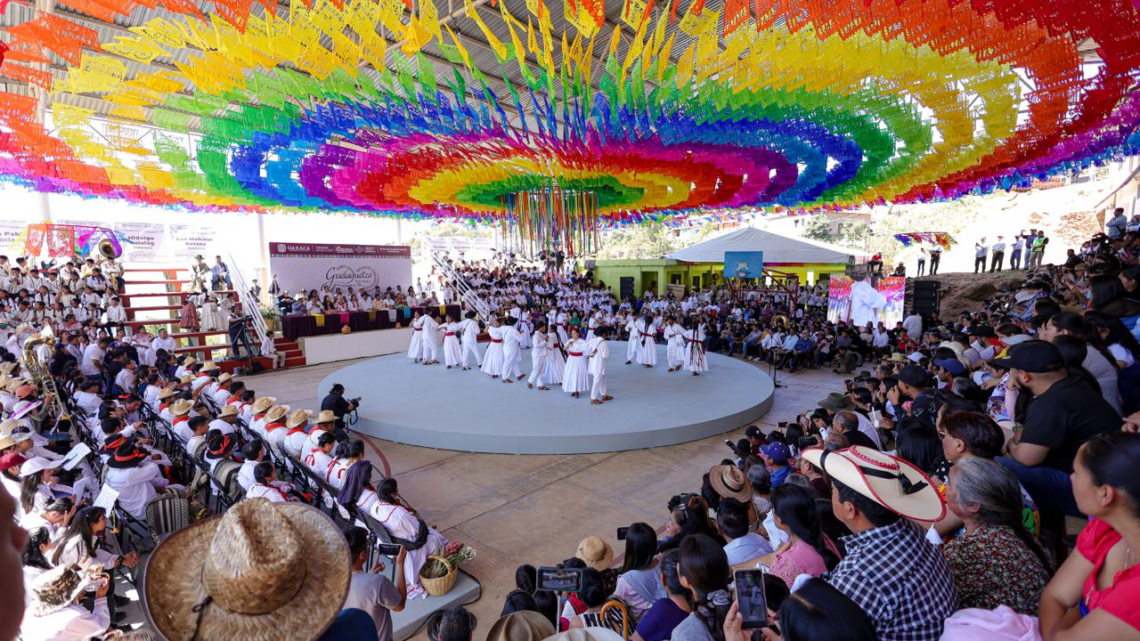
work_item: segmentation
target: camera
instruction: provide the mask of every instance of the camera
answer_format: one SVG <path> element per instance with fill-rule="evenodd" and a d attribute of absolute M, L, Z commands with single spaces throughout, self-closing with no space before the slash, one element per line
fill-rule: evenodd
<path fill-rule="evenodd" d="M 361 403 L 361 397 L 357 397 L 349 400 L 350 403 L 356 407 L 360 407 Z"/>

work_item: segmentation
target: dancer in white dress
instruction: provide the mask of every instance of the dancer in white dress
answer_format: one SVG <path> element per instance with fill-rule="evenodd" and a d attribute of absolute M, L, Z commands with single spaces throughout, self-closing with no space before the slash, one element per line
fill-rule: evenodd
<path fill-rule="evenodd" d="M 683 334 L 684 330 L 681 325 L 677 323 L 670 317 L 666 322 L 663 333 L 667 344 L 667 360 L 669 367 L 668 371 L 673 372 L 682 369 L 685 361 L 685 342 Z"/>
<path fill-rule="evenodd" d="M 521 381 L 524 377 L 519 366 L 521 355 L 520 347 L 521 343 L 521 335 L 517 328 L 517 319 L 509 316 L 506 320 L 506 326 L 502 328 L 503 346 L 503 361 L 500 375 L 503 383 L 512 383 L 515 378 Z"/>
<path fill-rule="evenodd" d="M 708 371 L 708 363 L 704 343 L 706 336 L 703 324 L 696 323 L 684 331 L 683 335 L 686 345 L 686 356 L 685 369 L 691 372 L 693 376 L 699 376 L 699 372 Z"/>
<path fill-rule="evenodd" d="M 563 345 L 568 344 L 569 338 L 567 327 L 568 318 L 568 314 L 560 308 L 558 308 L 556 314 L 555 329 L 559 335 L 560 341 Z"/>
<path fill-rule="evenodd" d="M 624 327 L 629 336 L 627 344 L 627 358 L 626 365 L 630 364 L 635 360 L 640 360 L 640 349 L 642 342 L 638 325 L 638 320 L 635 314 L 630 313 Z"/>
<path fill-rule="evenodd" d="M 422 326 L 423 330 L 421 338 L 421 360 L 424 365 L 438 364 L 439 346 L 439 333 L 440 326 L 435 317 L 437 312 L 429 311 L 422 317 Z"/>
<path fill-rule="evenodd" d="M 419 363 L 422 349 L 423 319 L 419 311 L 413 311 L 413 319 L 410 325 L 413 331 L 412 336 L 407 355 L 408 359 L 413 359 L 413 363 Z"/>
<path fill-rule="evenodd" d="M 224 329 L 228 329 L 230 320 L 233 316 L 233 311 L 235 304 L 229 294 L 222 294 L 219 300 L 218 305 L 220 317 L 222 323 L 221 328 Z"/>
<path fill-rule="evenodd" d="M 561 385 L 564 377 L 565 364 L 565 360 L 560 339 L 557 332 L 552 328 L 547 332 L 548 356 L 545 378 L 548 385 Z"/>
<path fill-rule="evenodd" d="M 468 358 L 469 354 L 473 355 L 477 366 L 481 367 L 483 362 L 482 356 L 479 351 L 477 346 L 479 330 L 479 325 L 475 318 L 475 314 L 472 310 L 466 313 L 464 320 L 460 324 L 460 331 L 462 339 L 462 366 L 465 371 L 470 369 Z"/>
<path fill-rule="evenodd" d="M 480 370 L 493 378 L 498 378 L 501 372 L 503 361 L 503 330 L 497 316 L 492 321 L 492 325 L 486 330 L 491 340 L 481 366 Z"/>
<path fill-rule="evenodd" d="M 590 390 L 590 375 L 585 351 L 587 346 L 585 341 L 581 339 L 578 328 L 570 328 L 570 340 L 566 346 L 568 357 L 566 363 L 562 385 L 563 391 L 569 393 L 575 398 L 579 398 L 581 392 Z"/>
<path fill-rule="evenodd" d="M 213 296 L 208 296 L 202 304 L 201 311 L 201 326 L 204 331 L 219 331 L 226 328 L 216 302 Z"/>
<path fill-rule="evenodd" d="M 448 369 L 459 366 L 462 354 L 458 336 L 460 325 L 448 314 L 446 321 L 443 345 L 443 349 L 446 367 Z"/>
<path fill-rule="evenodd" d="M 538 390 L 548 390 L 546 383 L 546 376 L 550 354 L 550 350 L 547 335 L 547 326 L 545 322 L 540 321 L 532 337 L 532 371 L 528 379 L 528 389 L 533 389 L 537 382 Z"/>
<path fill-rule="evenodd" d="M 519 318 L 517 325 L 517 330 L 520 335 L 520 349 L 532 349 L 532 338 L 533 328 L 530 313 L 523 313 Z"/>
<path fill-rule="evenodd" d="M 608 395 L 608 390 L 605 373 L 606 361 L 609 356 L 609 350 L 607 338 L 609 328 L 601 327 L 595 331 L 595 337 L 587 341 L 587 351 L 589 358 L 588 364 L 589 372 L 593 379 L 591 390 L 591 404 L 601 404 L 605 401 L 612 400 L 612 396 Z"/>
<path fill-rule="evenodd" d="M 639 354 L 638 362 L 647 368 L 651 368 L 656 365 L 656 339 L 657 327 L 652 317 L 647 315 L 638 321 L 638 330 L 642 344 Z"/>

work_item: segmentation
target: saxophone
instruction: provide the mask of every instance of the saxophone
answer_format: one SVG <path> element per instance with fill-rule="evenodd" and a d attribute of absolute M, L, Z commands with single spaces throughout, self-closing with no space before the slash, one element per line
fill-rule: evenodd
<path fill-rule="evenodd" d="M 54 345 L 54 332 L 49 324 L 38 334 L 27 339 L 22 347 L 23 361 L 23 369 L 50 399 L 58 419 L 68 418 L 68 412 L 59 393 L 55 379 L 35 354 L 35 348 L 42 344 Z"/>

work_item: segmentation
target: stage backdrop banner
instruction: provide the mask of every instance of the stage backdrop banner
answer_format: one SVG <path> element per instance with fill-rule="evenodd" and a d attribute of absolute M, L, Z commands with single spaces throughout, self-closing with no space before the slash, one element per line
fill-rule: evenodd
<path fill-rule="evenodd" d="M 168 226 L 173 250 L 170 254 L 175 258 L 185 260 L 191 260 L 198 255 L 203 255 L 208 265 L 214 264 L 214 258 L 218 253 L 216 232 L 215 228 L 199 225 L 178 225 L 172 224 Z"/>
<path fill-rule="evenodd" d="M 115 223 L 112 227 L 115 234 L 120 238 L 123 249 L 123 255 L 119 260 L 148 263 L 156 263 L 168 258 L 170 254 L 167 242 L 167 228 L 165 224 L 147 223 Z"/>
<path fill-rule="evenodd" d="M 750 278 L 757 279 L 763 277 L 763 251 L 749 252 L 730 251 L 725 253 L 724 262 L 724 277 L 729 278 Z"/>
<path fill-rule="evenodd" d="M 872 285 L 870 278 L 860 281 L 853 281 L 848 275 L 832 274 L 829 278 L 829 292 L 828 321 L 835 323 L 842 321 L 861 327 L 868 323 L 877 324 L 880 320 L 889 328 L 893 328 L 903 317 L 905 290 L 905 277 L 880 278 L 877 287 Z"/>
<path fill-rule="evenodd" d="M 371 291 L 375 288 L 399 287 L 405 289 L 412 284 L 411 251 L 409 246 L 394 246 L 269 242 L 271 273 L 282 287 L 290 291 L 321 289 L 325 284 L 333 289 L 337 287 Z"/>

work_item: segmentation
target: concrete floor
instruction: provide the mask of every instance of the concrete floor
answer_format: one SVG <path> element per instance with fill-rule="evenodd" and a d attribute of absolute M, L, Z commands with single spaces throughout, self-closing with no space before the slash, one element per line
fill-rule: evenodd
<path fill-rule="evenodd" d="M 475 638 L 482 638 L 499 615 L 505 597 L 514 587 L 514 572 L 519 564 L 548 565 L 573 556 L 581 539 L 597 534 L 615 546 L 615 556 L 623 554 L 614 531 L 639 520 L 659 528 L 667 517 L 666 503 L 671 496 L 682 491 L 699 491 L 701 476 L 728 455 L 724 438 L 741 439 L 745 425 L 736 431 L 680 445 L 625 452 L 572 455 L 509 455 L 464 453 L 402 445 L 370 437 L 363 437 L 374 446 L 368 456 L 380 470 L 388 469 L 399 481 L 401 493 L 413 504 L 427 522 L 451 538 L 475 547 L 478 557 L 464 567 L 482 582 L 483 598 L 469 607 L 480 620 Z M 842 389 L 842 377 L 823 369 L 779 374 L 778 381 L 787 386 L 776 389 L 773 408 L 755 424 L 769 432 L 778 421 L 794 420 L 796 415 L 812 408 L 829 393 Z M 319 401 L 314 395 L 318 383 L 336 370 L 364 359 L 266 373 L 242 379 L 260 395 L 269 395 L 294 408 L 318 409 Z M 368 405 L 385 402 L 383 398 L 364 398 Z M 422 630 L 414 639 L 427 639 Z M 349 387 L 346 397 L 358 395 Z"/>

